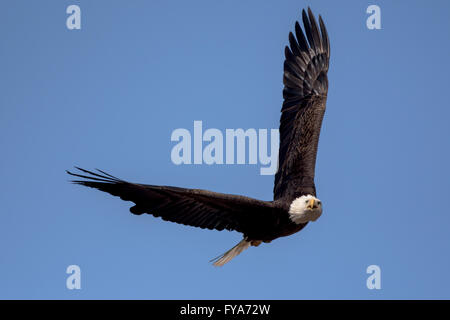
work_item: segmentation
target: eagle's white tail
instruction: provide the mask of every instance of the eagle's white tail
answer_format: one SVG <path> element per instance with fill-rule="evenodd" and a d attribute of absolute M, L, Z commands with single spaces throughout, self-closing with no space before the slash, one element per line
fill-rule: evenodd
<path fill-rule="evenodd" d="M 214 261 L 213 265 L 216 266 L 222 266 L 238 255 L 243 251 L 248 248 L 251 244 L 252 243 L 245 238 L 232 248 L 220 256 L 210 261 Z"/>

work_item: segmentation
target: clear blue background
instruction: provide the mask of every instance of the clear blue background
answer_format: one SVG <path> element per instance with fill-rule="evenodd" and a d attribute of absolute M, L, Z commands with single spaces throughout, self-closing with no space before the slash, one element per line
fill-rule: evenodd
<path fill-rule="evenodd" d="M 1 2 L 0 19 L 0 178 L 0 298 L 87 298 L 209 299 L 400 298 L 450 298 L 449 135 L 449 1 L 105 1 L 6 1 Z M 325 19 L 331 41 L 328 106 L 321 135 L 316 172 L 317 191 L 326 208 L 322 217 L 299 233 L 250 250 L 222 268 L 213 268 L 207 261 L 231 247 L 242 238 L 239 233 L 210 231 L 168 223 L 150 216 L 134 216 L 127 211 L 131 204 L 104 193 L 70 184 L 64 170 L 76 165 L 91 169 L 97 167 L 134 182 L 195 187 L 271 200 L 274 176 L 259 176 L 259 165 L 175 165 L 170 161 L 171 133 L 175 128 L 193 129 L 193 120 L 202 120 L 205 128 L 278 128 L 281 103 L 283 50 L 295 21 L 301 17 L 301 9 L 309 5 Z M 73 263 L 82 267 L 82 290 L 66 290 L 66 268 Z M 82 9 L 82 30 L 66 29 L 66 7 L 77 3 Z M 366 29 L 366 7 L 377 3 L 382 9 L 382 30 Z M 366 289 L 366 267 L 373 264 L 382 267 L 382 290 Z"/>

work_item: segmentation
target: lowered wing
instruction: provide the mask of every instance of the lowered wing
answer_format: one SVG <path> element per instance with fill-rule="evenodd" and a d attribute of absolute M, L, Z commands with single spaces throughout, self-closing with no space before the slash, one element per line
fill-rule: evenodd
<path fill-rule="evenodd" d="M 238 231 L 245 234 L 259 226 L 268 228 L 276 221 L 272 202 L 262 201 L 242 196 L 218 193 L 205 190 L 180 188 L 176 187 L 139 184 L 127 182 L 110 175 L 100 170 L 96 173 L 78 168 L 83 174 L 74 173 L 67 171 L 70 175 L 84 179 L 82 180 L 73 180 L 74 183 L 100 190 L 119 197 L 123 200 L 135 202 L 134 206 L 130 208 L 131 212 L 138 215 L 145 213 L 151 214 L 156 217 L 160 217 L 164 220 L 200 228 L 215 229 L 220 231 L 225 229 Z"/>

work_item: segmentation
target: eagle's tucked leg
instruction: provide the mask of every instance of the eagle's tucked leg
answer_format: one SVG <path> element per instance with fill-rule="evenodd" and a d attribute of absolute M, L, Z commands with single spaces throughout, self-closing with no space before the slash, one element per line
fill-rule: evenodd
<path fill-rule="evenodd" d="M 252 246 L 258 247 L 262 242 L 261 240 L 252 240 L 251 243 Z"/>

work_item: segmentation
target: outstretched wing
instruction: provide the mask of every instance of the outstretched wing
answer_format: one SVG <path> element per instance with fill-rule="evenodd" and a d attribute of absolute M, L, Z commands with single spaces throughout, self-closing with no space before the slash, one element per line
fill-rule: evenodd
<path fill-rule="evenodd" d="M 310 9 L 308 7 L 308 15 L 303 9 L 302 16 L 306 37 L 297 21 L 295 25 L 295 36 L 290 32 L 289 37 L 290 46 L 285 48 L 283 104 L 280 122 L 280 133 L 279 168 L 275 177 L 274 190 L 274 199 L 285 198 L 293 198 L 306 193 L 315 195 L 314 176 L 316 157 L 320 130 L 325 109 L 328 86 L 327 74 L 330 54 L 330 45 L 326 29 L 321 17 L 319 16 L 320 30 Z"/>
<path fill-rule="evenodd" d="M 242 196 L 225 194 L 196 189 L 189 189 L 174 187 L 137 184 L 121 180 L 97 169 L 100 173 L 96 173 L 76 167 L 81 171 L 89 175 L 78 174 L 67 171 L 68 174 L 85 179 L 86 180 L 73 180 L 74 183 L 104 191 L 119 197 L 123 200 L 135 202 L 135 206 L 131 207 L 130 211 L 135 214 L 149 213 L 156 217 L 160 217 L 164 220 L 196 227 L 220 230 L 235 230 L 245 234 L 256 227 L 271 226 L 274 222 L 273 206 L 272 202 L 262 201 Z"/>

